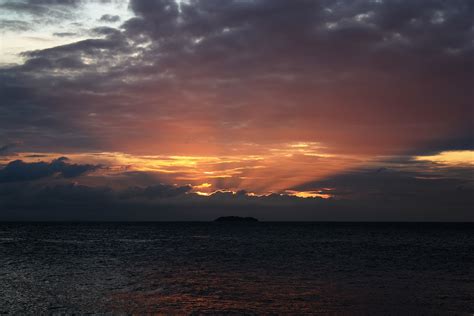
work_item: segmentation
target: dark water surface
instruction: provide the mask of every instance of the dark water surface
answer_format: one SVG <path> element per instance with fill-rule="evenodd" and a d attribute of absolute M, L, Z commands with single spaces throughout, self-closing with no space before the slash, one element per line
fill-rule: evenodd
<path fill-rule="evenodd" d="M 24 314 L 105 313 L 113 314 L 158 312 L 172 314 L 319 314 L 461 314 L 472 315 L 474 311 L 474 224 L 284 223 L 231 224 L 217 223 L 113 223 L 47 224 L 0 223 L 0 313 Z"/>

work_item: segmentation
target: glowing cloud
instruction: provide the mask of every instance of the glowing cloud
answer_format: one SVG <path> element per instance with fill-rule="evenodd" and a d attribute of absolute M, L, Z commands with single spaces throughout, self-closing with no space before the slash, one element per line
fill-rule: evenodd
<path fill-rule="evenodd" d="M 416 160 L 421 161 L 430 161 L 436 163 L 450 165 L 474 165 L 474 151 L 470 150 L 464 150 L 462 151 L 447 151 L 441 152 L 435 155 L 427 156 L 419 156 L 415 157 Z"/>

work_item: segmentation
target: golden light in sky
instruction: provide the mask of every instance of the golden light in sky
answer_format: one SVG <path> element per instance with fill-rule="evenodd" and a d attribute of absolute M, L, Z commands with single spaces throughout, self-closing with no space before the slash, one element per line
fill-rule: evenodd
<path fill-rule="evenodd" d="M 339 171 L 343 168 L 352 168 L 361 163 L 360 156 L 335 155 L 325 154 L 319 143 L 311 143 L 297 142 L 269 148 L 265 150 L 259 149 L 257 154 L 222 156 L 194 156 L 134 155 L 116 152 L 86 153 L 75 154 L 53 153 L 41 153 L 27 152 L 18 157 L 27 162 L 52 160 L 60 156 L 67 156 L 76 163 L 93 163 L 110 167 L 96 171 L 96 173 L 112 177 L 123 172 L 141 172 L 155 173 L 168 182 L 181 185 L 191 184 L 197 192 L 210 193 L 216 190 L 246 190 L 250 193 L 259 194 L 266 194 L 282 192 L 289 188 L 317 178 L 322 178 Z M 294 191 L 292 195 L 303 197 L 315 196 L 326 197 L 325 194 L 305 192 L 297 195 Z"/>
<path fill-rule="evenodd" d="M 444 151 L 439 153 L 435 155 L 425 156 L 419 156 L 415 157 L 416 160 L 421 161 L 429 161 L 437 163 L 452 165 L 457 165 L 455 164 L 464 165 L 474 165 L 474 151 L 468 150 L 464 150 L 462 151 Z"/>

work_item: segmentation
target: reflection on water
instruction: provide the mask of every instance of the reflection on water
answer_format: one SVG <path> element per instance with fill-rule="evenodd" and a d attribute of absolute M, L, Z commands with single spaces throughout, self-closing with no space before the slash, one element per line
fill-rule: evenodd
<path fill-rule="evenodd" d="M 472 314 L 474 310 L 474 226 L 469 224 L 407 224 L 263 223 L 239 225 L 208 223 L 94 224 L 4 224 L 0 228 L 0 313 L 138 313 L 156 312 L 174 314 L 259 314 L 263 313 L 284 314 L 346 313 L 351 314 Z"/>

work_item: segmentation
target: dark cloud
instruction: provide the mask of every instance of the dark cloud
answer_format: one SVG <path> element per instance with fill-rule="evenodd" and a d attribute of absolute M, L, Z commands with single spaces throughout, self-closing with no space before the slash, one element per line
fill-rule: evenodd
<path fill-rule="evenodd" d="M 0 146 L 0 156 L 4 156 L 14 154 L 12 153 L 13 149 L 13 148 L 17 147 L 18 144 L 16 143 L 11 143 L 4 145 Z"/>
<path fill-rule="evenodd" d="M 28 163 L 21 160 L 16 160 L 9 163 L 0 170 L 0 182 L 3 183 L 9 182 L 28 181 L 36 180 L 53 176 L 54 175 L 59 175 L 65 178 L 74 178 L 99 168 L 99 166 L 87 164 L 72 164 L 68 163 L 68 159 L 65 157 L 61 157 L 49 163 L 45 162 L 36 162 Z"/>
<path fill-rule="evenodd" d="M 0 30 L 7 31 L 26 31 L 31 29 L 32 27 L 30 23 L 24 21 L 16 20 L 6 20 L 2 19 L 4 20 L 0 20 Z"/>
<path fill-rule="evenodd" d="M 175 186 L 163 184 L 155 184 L 157 185 L 149 186 L 144 188 L 140 187 L 131 187 L 121 192 L 120 197 L 125 199 L 130 198 L 145 198 L 150 199 L 163 198 L 167 198 L 174 197 L 182 195 L 191 191 L 192 187 L 190 186 Z"/>
<path fill-rule="evenodd" d="M 18 12 L 25 12 L 31 14 L 38 15 L 42 15 L 47 14 L 48 10 L 47 8 L 40 5 L 29 2 L 15 1 L 11 1 L 4 3 L 0 4 L 0 8 L 4 10 L 8 10 Z"/>
<path fill-rule="evenodd" d="M 36 71 L 60 69 L 66 70 L 71 69 L 78 69 L 85 68 L 86 66 L 81 59 L 73 56 L 69 56 L 67 57 L 63 57 L 55 59 L 46 58 L 42 57 L 36 58 L 31 58 L 21 66 L 21 69 L 25 71 Z"/>
<path fill-rule="evenodd" d="M 122 38 L 106 38 L 104 39 L 90 39 L 84 40 L 70 44 L 42 50 L 32 51 L 26 52 L 22 55 L 32 58 L 47 57 L 66 57 L 72 53 L 77 53 L 86 54 L 94 56 L 98 51 L 103 50 L 120 49 L 122 42 Z M 103 31 L 107 29 L 107 30 L 111 30 L 111 28 L 99 28 Z"/>
<path fill-rule="evenodd" d="M 297 191 L 309 191 L 330 194 L 331 198 L 301 198 L 283 193 L 257 196 L 242 190 L 235 193 L 219 190 L 205 197 L 194 193 L 191 186 L 160 183 L 156 176 L 142 172 L 124 172 L 124 177 L 139 177 L 142 183 L 153 183 L 145 186 L 115 186 L 113 182 L 121 177 L 107 175 L 96 185 L 67 183 L 67 179 L 80 176 L 89 171 L 95 170 L 99 166 L 69 164 L 66 158 L 60 158 L 48 163 L 25 163 L 19 160 L 11 162 L 0 171 L 0 219 L 6 220 L 210 220 L 219 216 L 237 214 L 268 220 L 371 221 L 474 221 L 471 209 L 474 202 L 474 184 L 471 170 L 463 167 L 457 177 L 451 176 L 392 169 L 384 167 L 373 169 L 358 169 L 292 188 Z M 62 180 L 51 178 L 55 174 L 60 175 Z M 88 177 L 81 177 L 79 181 L 85 182 Z M 45 181 L 32 181 L 45 178 Z M 471 177 L 465 173 L 471 171 Z"/>
<path fill-rule="evenodd" d="M 52 34 L 55 36 L 60 37 L 67 37 L 76 36 L 77 34 L 78 33 L 66 32 L 57 32 Z"/>
<path fill-rule="evenodd" d="M 392 199 L 378 199 L 373 200 L 345 198 L 340 199 L 302 198 L 286 195 L 274 194 L 266 196 L 251 196 L 242 192 L 237 194 L 219 191 L 209 196 L 201 196 L 189 192 L 189 188 L 162 184 L 149 187 L 125 189 L 121 190 L 98 186 L 88 186 L 76 184 L 34 184 L 26 183 L 16 184 L 9 183 L 0 185 L 0 220 L 112 220 L 211 220 L 220 216 L 232 215 L 253 216 L 263 220 L 302 220 L 325 221 L 474 221 L 473 215 L 465 201 L 472 203 L 472 188 L 459 187 L 454 190 L 439 192 L 450 195 L 441 199 L 439 195 L 423 195 L 417 200 L 395 194 Z"/>
<path fill-rule="evenodd" d="M 1 7 L 8 10 L 33 12 L 31 13 L 43 12 L 40 8 L 46 8 L 42 6 L 62 6 L 66 7 L 71 6 L 73 7 L 79 5 L 84 0 L 19 0 L 11 1 L 7 0 L 0 4 L 0 8 Z"/>
<path fill-rule="evenodd" d="M 460 208 L 466 211 L 474 204 L 474 184 L 472 170 L 468 167 L 463 167 L 464 177 L 460 176 L 458 170 L 452 170 L 452 173 L 446 172 L 439 174 L 407 171 L 384 168 L 352 171 L 333 176 L 326 179 L 308 183 L 295 187 L 294 190 L 311 191 L 323 191 L 332 195 L 337 199 L 349 200 L 356 204 L 365 205 L 369 207 L 376 205 L 382 210 L 387 208 L 410 209 L 416 212 L 416 208 L 431 209 L 446 209 Z"/>
<path fill-rule="evenodd" d="M 82 3 L 84 1 L 82 0 L 23 0 L 25 1 L 20 0 L 8 1 L 9 0 L 0 3 L 0 8 L 4 10 L 10 11 L 22 14 L 28 14 L 37 17 L 45 18 L 49 19 L 54 18 L 66 18 L 71 16 L 72 10 Z"/>
<path fill-rule="evenodd" d="M 120 33 L 121 32 L 117 29 L 109 27 L 98 27 L 93 29 L 92 28 L 92 32 L 99 35 L 119 35 Z"/>
<path fill-rule="evenodd" d="M 102 137 L 113 135 L 131 142 L 137 135 L 171 133 L 164 124 L 154 125 L 146 121 L 153 117 L 163 117 L 180 122 L 190 118 L 224 123 L 215 126 L 225 137 L 213 136 L 219 145 L 248 140 L 249 136 L 240 130 L 226 130 L 224 126 L 244 126 L 257 142 L 274 142 L 295 140 L 316 140 L 329 145 L 334 151 L 397 154 L 436 140 L 447 142 L 471 127 L 472 101 L 469 84 L 474 80 L 472 33 L 473 4 L 469 1 L 440 2 L 434 1 L 413 2 L 409 1 L 230 1 L 215 2 L 203 1 L 176 2 L 164 1 L 131 1 L 130 7 L 137 16 L 123 23 L 121 31 L 109 28 L 98 28 L 91 32 L 106 38 L 85 40 L 62 46 L 25 53 L 25 66 L 3 71 L 0 75 L 4 91 L 11 94 L 18 89 L 28 89 L 42 99 L 8 98 L 7 116 L 15 116 L 11 112 L 20 107 L 31 116 L 36 109 L 45 109 L 49 120 L 61 120 L 63 116 L 81 118 L 76 124 L 77 133 L 66 132 L 67 127 L 51 123 L 49 131 L 35 123 L 28 126 L 71 146 L 83 146 L 89 132 Z M 101 118 L 102 125 L 87 116 L 91 112 L 108 114 Z M 56 108 L 50 104 L 56 99 L 71 106 Z M 196 133 L 185 138 L 209 139 L 208 135 Z M 84 115 L 77 115 L 77 104 L 83 104 L 84 97 L 88 100 L 81 108 Z M 121 125 L 136 123 L 132 129 L 120 129 Z M 273 124 L 285 125 L 275 134 Z M 75 63 L 56 63 L 61 58 Z M 66 138 L 82 134 L 81 140 Z M 175 139 L 184 146 L 183 136 Z M 101 143 L 114 143 L 108 139 L 101 139 Z"/>
<path fill-rule="evenodd" d="M 474 150 L 474 132 L 472 128 L 469 130 L 461 130 L 456 134 L 446 138 L 429 141 L 418 148 L 415 148 L 407 152 L 407 154 L 416 155 L 424 155 L 435 154 L 444 151 Z M 468 115 L 472 115 L 469 112 Z"/>
<path fill-rule="evenodd" d="M 112 23 L 120 21 L 120 16 L 116 15 L 104 14 L 104 16 L 103 14 L 99 20 L 99 21 L 103 22 Z"/>

